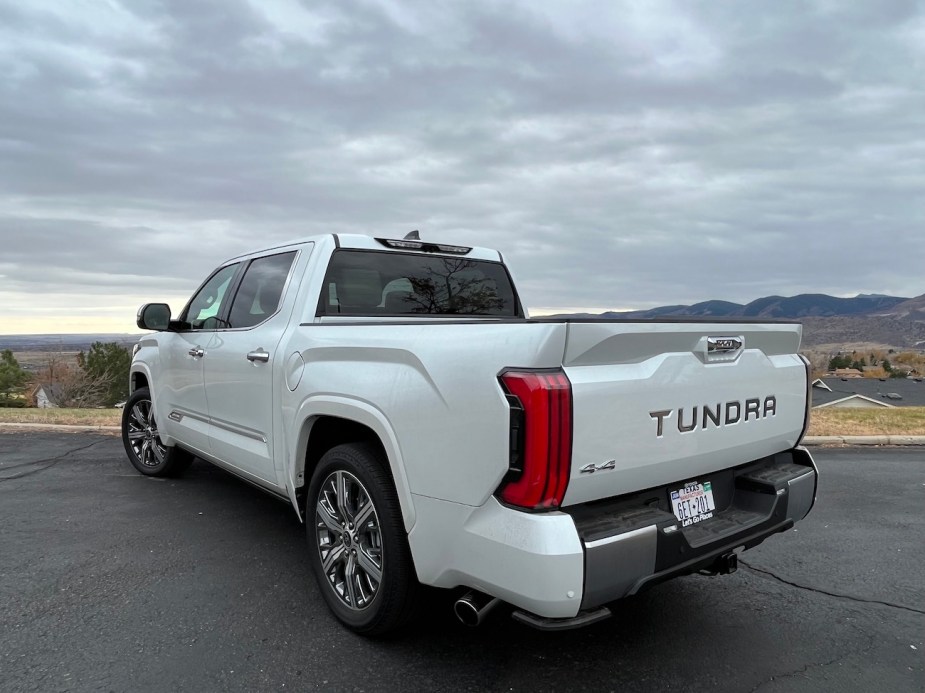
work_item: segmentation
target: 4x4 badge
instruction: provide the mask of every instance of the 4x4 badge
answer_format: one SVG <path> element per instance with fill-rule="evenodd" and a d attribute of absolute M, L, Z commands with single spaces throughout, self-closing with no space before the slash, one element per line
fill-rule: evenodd
<path fill-rule="evenodd" d="M 580 473 L 593 473 L 599 471 L 611 470 L 615 469 L 616 463 L 615 459 L 613 459 L 597 465 L 590 463 L 580 468 Z"/>

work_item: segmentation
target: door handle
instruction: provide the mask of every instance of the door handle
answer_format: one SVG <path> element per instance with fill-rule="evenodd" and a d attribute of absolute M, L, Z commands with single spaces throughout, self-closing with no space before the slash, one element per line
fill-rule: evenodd
<path fill-rule="evenodd" d="M 252 362 L 261 362 L 265 363 L 269 361 L 270 354 L 261 348 L 257 348 L 259 349 L 249 352 L 246 356 L 247 359 Z"/>
<path fill-rule="evenodd" d="M 189 350 L 188 353 L 190 356 L 197 357 L 204 357 L 204 350 L 200 347 L 197 346 Z"/>

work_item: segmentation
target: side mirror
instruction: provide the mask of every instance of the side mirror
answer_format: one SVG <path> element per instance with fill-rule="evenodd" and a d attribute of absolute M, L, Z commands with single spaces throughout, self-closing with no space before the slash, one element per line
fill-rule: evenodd
<path fill-rule="evenodd" d="M 136 318 L 136 324 L 140 329 L 158 331 L 164 331 L 168 329 L 170 322 L 171 310 L 168 304 L 160 303 L 150 303 L 142 306 L 138 311 Z"/>

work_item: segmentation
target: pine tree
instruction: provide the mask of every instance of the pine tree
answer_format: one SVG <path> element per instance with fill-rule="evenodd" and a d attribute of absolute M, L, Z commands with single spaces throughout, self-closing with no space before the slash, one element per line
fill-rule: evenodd
<path fill-rule="evenodd" d="M 18 405 L 25 402 L 20 397 L 29 379 L 29 373 L 20 367 L 11 350 L 7 349 L 0 352 L 0 406 Z"/>

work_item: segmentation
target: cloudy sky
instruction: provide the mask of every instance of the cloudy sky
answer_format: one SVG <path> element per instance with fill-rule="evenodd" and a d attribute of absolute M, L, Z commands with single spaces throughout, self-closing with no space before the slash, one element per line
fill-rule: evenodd
<path fill-rule="evenodd" d="M 274 242 L 324 232 L 356 232 L 399 237 L 413 228 L 432 240 L 500 248 L 512 266 L 528 307 L 545 310 L 640 308 L 716 298 L 744 302 L 769 294 L 874 292 L 910 296 L 925 293 L 925 2 L 903 0 L 791 2 L 538 1 L 254 0 L 0 0 L 0 333 L 134 331 L 134 310 L 145 300 L 167 300 L 177 310 L 213 266 L 230 256 Z"/>

